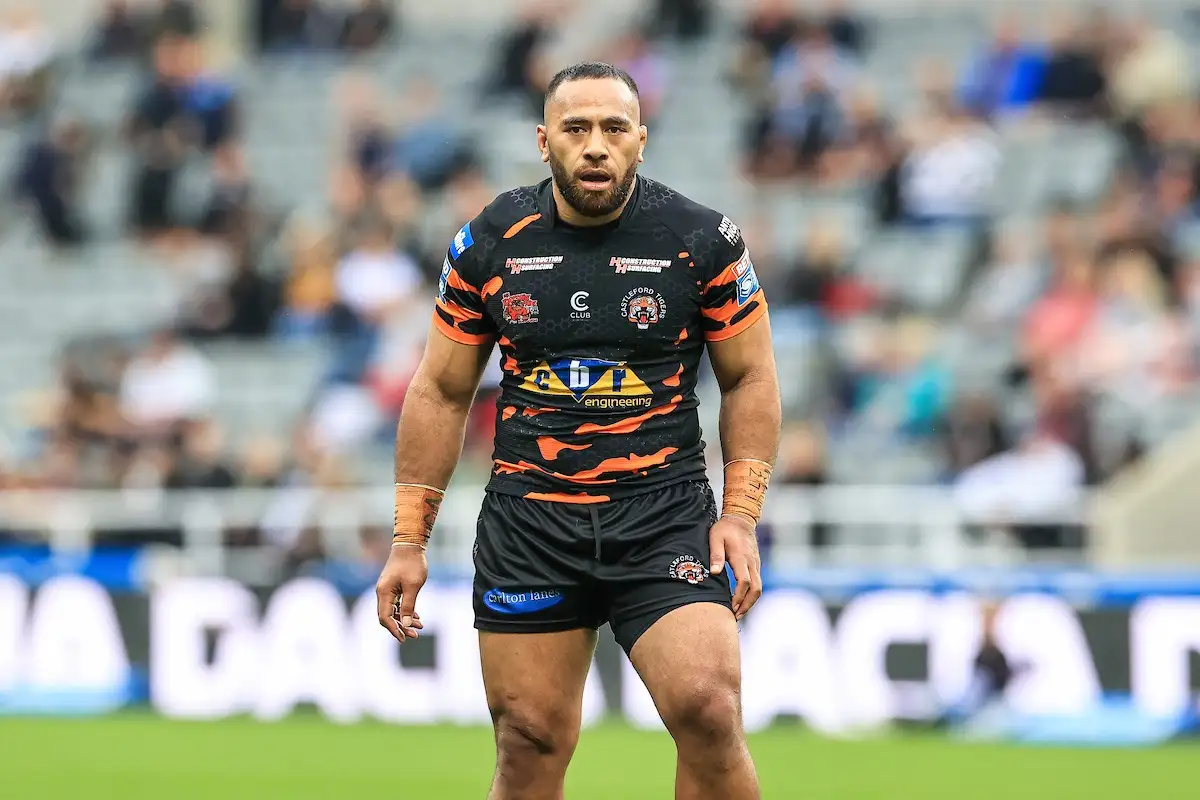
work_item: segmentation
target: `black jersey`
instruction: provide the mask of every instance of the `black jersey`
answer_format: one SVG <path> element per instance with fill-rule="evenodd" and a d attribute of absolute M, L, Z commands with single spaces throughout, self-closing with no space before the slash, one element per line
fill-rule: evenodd
<path fill-rule="evenodd" d="M 738 227 L 724 215 L 693 202 L 660 183 L 640 177 L 620 219 L 595 229 L 568 226 L 557 218 L 550 180 L 502 194 L 455 235 L 442 269 L 434 323 L 443 334 L 459 343 L 501 347 L 503 379 L 498 403 L 493 473 L 488 490 L 558 502 L 603 502 L 706 476 L 695 391 L 703 344 L 737 336 L 764 315 L 768 307 Z"/>

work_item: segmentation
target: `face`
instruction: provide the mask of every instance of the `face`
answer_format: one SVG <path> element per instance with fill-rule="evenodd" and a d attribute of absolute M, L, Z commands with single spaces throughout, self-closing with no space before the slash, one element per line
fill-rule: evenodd
<path fill-rule="evenodd" d="M 563 83 L 546 103 L 544 124 L 538 127 L 538 142 L 543 161 L 549 163 L 558 192 L 572 210 L 587 218 L 602 218 L 616 213 L 629 197 L 646 142 L 647 130 L 641 125 L 638 100 L 624 83 L 615 79 L 587 79 Z"/>

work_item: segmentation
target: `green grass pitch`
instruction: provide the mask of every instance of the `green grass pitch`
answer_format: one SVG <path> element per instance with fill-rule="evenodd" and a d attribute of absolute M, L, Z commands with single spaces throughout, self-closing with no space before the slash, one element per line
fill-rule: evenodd
<path fill-rule="evenodd" d="M 388 797 L 433 800 L 483 800 L 489 782 L 493 757 L 490 731 L 479 728 L 404 728 L 373 724 L 337 726 L 307 715 L 268 725 L 243 719 L 211 723 L 169 722 L 148 715 L 132 714 L 100 719 L 0 719 L 0 796 L 9 800 L 45 800 L 87 798 L 195 800 L 302 800 Z M 956 743 L 933 737 L 890 738 L 854 743 L 823 740 L 794 728 L 777 728 L 751 737 L 766 800 L 1076 800 L 1181 800 L 1200 797 L 1200 746 L 1181 745 L 1144 750 L 1070 750 Z M 613 724 L 585 730 L 568 777 L 567 800 L 668 800 L 672 797 L 673 749 L 667 734 L 638 732 Z"/>

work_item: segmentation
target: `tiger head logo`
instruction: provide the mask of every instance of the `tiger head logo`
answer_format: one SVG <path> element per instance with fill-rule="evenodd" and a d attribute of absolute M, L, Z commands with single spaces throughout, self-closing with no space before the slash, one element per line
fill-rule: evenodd
<path fill-rule="evenodd" d="M 710 574 L 706 566 L 691 554 L 677 557 L 671 564 L 669 571 L 670 577 L 695 585 L 702 583 Z"/>
<path fill-rule="evenodd" d="M 636 289 L 625 296 L 622 302 L 622 312 L 627 321 L 636 325 L 641 330 L 647 330 L 651 325 L 656 324 L 665 316 L 666 305 L 664 300 L 660 294 L 649 289 Z"/>

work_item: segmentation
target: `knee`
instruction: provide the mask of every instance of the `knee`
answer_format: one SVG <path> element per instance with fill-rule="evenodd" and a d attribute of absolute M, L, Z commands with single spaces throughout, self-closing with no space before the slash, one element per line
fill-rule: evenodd
<path fill-rule="evenodd" d="M 677 694 L 663 710 L 663 719 L 668 729 L 677 742 L 684 742 L 705 747 L 718 747 L 737 742 L 742 735 L 740 698 L 736 689 L 724 686 L 716 687 L 699 687 Z"/>
<path fill-rule="evenodd" d="M 537 708 L 514 703 L 507 703 L 491 710 L 498 753 L 502 762 L 528 762 L 532 760 L 552 760 L 569 758 L 578 740 L 578 722 L 572 714 L 560 710 Z"/>

